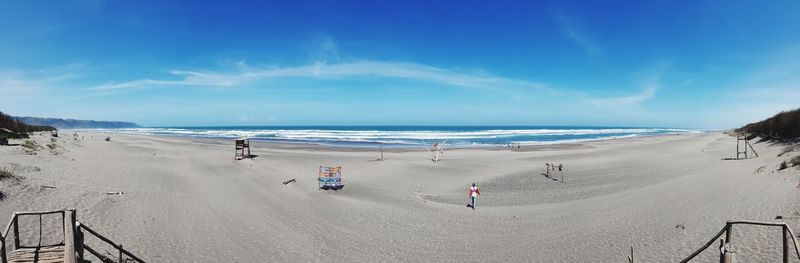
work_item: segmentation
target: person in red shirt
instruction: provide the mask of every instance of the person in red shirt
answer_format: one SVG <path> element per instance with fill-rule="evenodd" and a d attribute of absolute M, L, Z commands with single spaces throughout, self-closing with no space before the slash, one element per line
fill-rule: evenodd
<path fill-rule="evenodd" d="M 471 201 L 471 204 L 466 205 L 474 210 L 476 205 L 477 197 L 478 196 L 480 195 L 480 191 L 478 187 L 477 188 L 476 183 L 472 183 L 472 186 L 469 188 L 468 193 L 468 197 Z"/>

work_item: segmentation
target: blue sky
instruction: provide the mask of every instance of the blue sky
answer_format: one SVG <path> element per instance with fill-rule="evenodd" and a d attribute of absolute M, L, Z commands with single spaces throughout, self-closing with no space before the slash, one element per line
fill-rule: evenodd
<path fill-rule="evenodd" d="M 148 126 L 235 125 L 591 125 L 733 128 L 800 105 L 800 1 L 499 1 L 287 1 L 283 2 L 185 1 L 121 1 L 79 0 L 75 1 L 3 1 L 0 5 L 0 110 L 13 115 L 132 121 Z"/>

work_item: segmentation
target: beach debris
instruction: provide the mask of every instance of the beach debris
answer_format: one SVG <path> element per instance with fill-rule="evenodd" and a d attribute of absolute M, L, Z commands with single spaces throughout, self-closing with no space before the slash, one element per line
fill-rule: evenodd
<path fill-rule="evenodd" d="M 105 139 L 105 141 L 111 141 L 111 137 L 109 136 L 108 135 Z"/>
<path fill-rule="evenodd" d="M 47 188 L 52 189 L 56 188 L 55 186 L 43 185 L 42 184 L 41 188 Z"/>
<path fill-rule="evenodd" d="M 282 182 L 283 185 L 286 185 L 290 183 L 296 182 L 296 180 L 297 179 L 293 178 L 289 180 L 287 180 Z"/>
<path fill-rule="evenodd" d="M 124 192 L 106 192 L 107 195 L 120 195 L 124 194 Z"/>
<path fill-rule="evenodd" d="M 762 172 L 768 167 L 765 165 L 763 165 L 761 166 L 754 171 L 754 174 L 757 174 Z"/>
<path fill-rule="evenodd" d="M 677 229 L 685 229 L 685 226 L 681 224 L 679 224 L 674 227 Z"/>
<path fill-rule="evenodd" d="M 635 263 L 636 261 L 635 259 L 634 248 L 632 244 L 630 247 L 630 256 L 628 256 L 628 262 L 631 263 Z"/>
<path fill-rule="evenodd" d="M 776 221 L 778 219 L 784 219 L 782 218 L 784 217 L 779 215 L 775 217 Z"/>

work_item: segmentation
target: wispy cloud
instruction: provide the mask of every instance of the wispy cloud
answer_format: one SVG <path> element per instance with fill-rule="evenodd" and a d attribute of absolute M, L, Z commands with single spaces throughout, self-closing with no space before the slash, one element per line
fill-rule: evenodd
<path fill-rule="evenodd" d="M 96 90 L 111 90 L 162 87 L 229 87 L 244 86 L 262 80 L 292 77 L 315 79 L 340 79 L 366 77 L 394 78 L 398 79 L 428 82 L 460 87 L 485 88 L 546 88 L 544 84 L 483 74 L 473 74 L 457 70 L 447 69 L 415 63 L 399 62 L 367 61 L 352 62 L 331 64 L 320 62 L 305 66 L 278 68 L 260 68 L 240 67 L 236 72 L 229 72 L 194 70 L 170 70 L 170 74 L 179 77 L 174 80 L 143 79 L 118 83 L 110 83 L 90 88 Z"/>
<path fill-rule="evenodd" d="M 580 30 L 575 24 L 574 20 L 570 18 L 562 13 L 558 12 L 553 12 L 553 18 L 560 27 L 562 31 L 567 37 L 586 50 L 589 54 L 599 56 L 603 56 L 604 52 L 595 42 L 595 41 L 584 32 Z"/>
<path fill-rule="evenodd" d="M 660 87 L 660 74 L 654 75 L 647 78 L 641 84 L 642 88 L 641 92 L 634 94 L 627 95 L 616 97 L 609 97 L 592 99 L 591 101 L 598 106 L 635 106 L 640 104 L 643 102 L 654 98 L 657 91 Z"/>

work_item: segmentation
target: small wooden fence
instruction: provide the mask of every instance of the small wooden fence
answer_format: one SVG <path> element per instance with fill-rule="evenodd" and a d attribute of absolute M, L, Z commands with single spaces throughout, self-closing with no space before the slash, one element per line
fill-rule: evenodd
<path fill-rule="evenodd" d="M 747 221 L 728 221 L 719 233 L 712 238 L 708 242 L 685 259 L 680 262 L 685 263 L 691 260 L 714 243 L 719 238 L 725 233 L 725 238 L 723 242 L 730 245 L 732 239 L 731 235 L 733 226 L 738 224 L 749 225 L 769 226 L 782 227 L 783 239 L 782 238 L 783 246 L 783 263 L 789 262 L 790 253 L 789 248 L 789 241 L 790 237 L 794 247 L 795 253 L 800 260 L 800 249 L 798 249 L 798 243 L 792 230 L 786 223 L 780 222 L 769 222 Z M 720 257 L 720 262 L 728 262 L 729 259 L 725 259 L 724 255 Z"/>
<path fill-rule="evenodd" d="M 35 262 L 46 259 L 56 261 L 62 261 L 67 263 L 84 262 L 84 249 L 105 263 L 116 262 L 146 262 L 125 249 L 120 245 L 103 236 L 87 226 L 77 221 L 75 210 L 58 210 L 56 211 L 32 212 L 15 212 L 5 230 L 0 237 L 0 262 L 4 263 L 20 261 Z M 38 217 L 39 224 L 38 233 L 38 241 L 35 246 L 24 245 L 20 239 L 19 217 L 32 216 Z M 63 238 L 60 242 L 53 244 L 42 244 L 44 228 L 43 217 L 52 214 L 61 215 L 60 227 L 63 231 Z M 113 260 L 114 256 L 110 257 L 101 253 L 84 242 L 84 233 L 88 233 L 116 249 L 118 253 L 118 261 Z M 7 250 L 9 234 L 14 234 L 13 246 L 9 255 Z"/>
<path fill-rule="evenodd" d="M 88 227 L 86 225 L 76 221 L 76 225 L 77 229 L 76 236 L 79 245 L 76 250 L 78 258 L 83 259 L 84 257 L 84 250 L 87 251 L 99 259 L 104 262 L 134 262 L 145 263 L 145 261 L 139 258 L 130 252 L 124 249 L 122 245 L 114 242 Z M 115 248 L 118 252 L 118 261 L 114 261 L 112 258 L 107 256 L 92 248 L 84 242 L 84 233 L 88 233 L 108 244 Z"/>

